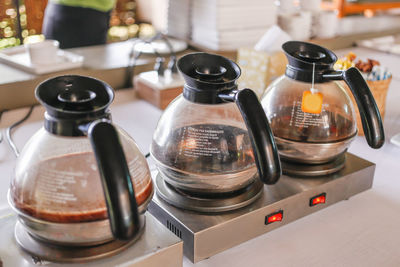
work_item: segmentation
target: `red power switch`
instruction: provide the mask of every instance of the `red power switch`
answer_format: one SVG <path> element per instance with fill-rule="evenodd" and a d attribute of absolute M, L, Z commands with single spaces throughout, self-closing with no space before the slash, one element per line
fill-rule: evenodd
<path fill-rule="evenodd" d="M 324 204 L 326 201 L 326 193 L 321 193 L 323 194 L 320 194 L 311 198 L 310 201 L 309 205 L 312 207 L 313 206 L 320 204 Z"/>
<path fill-rule="evenodd" d="M 283 217 L 283 210 L 281 210 L 279 211 L 266 216 L 265 219 L 265 224 L 267 225 L 277 221 L 282 221 Z"/>

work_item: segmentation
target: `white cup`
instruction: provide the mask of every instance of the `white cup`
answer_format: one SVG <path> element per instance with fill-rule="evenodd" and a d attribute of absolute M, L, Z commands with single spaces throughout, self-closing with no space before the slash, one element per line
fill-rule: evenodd
<path fill-rule="evenodd" d="M 297 13 L 286 13 L 278 15 L 278 24 L 284 32 L 285 31 L 294 40 L 305 41 L 311 38 L 311 29 L 312 19 L 311 12 L 305 11 Z"/>
<path fill-rule="evenodd" d="M 320 9 L 321 4 L 321 0 L 300 0 L 300 9 L 305 11 L 309 11 L 316 12 L 321 11 L 321 7 Z"/>
<path fill-rule="evenodd" d="M 32 66 L 33 65 L 47 65 L 56 63 L 59 60 L 57 55 L 59 47 L 59 42 L 56 40 L 43 40 L 45 41 L 34 43 L 29 43 L 25 45 L 26 48 L 29 54 Z"/>
<path fill-rule="evenodd" d="M 338 21 L 336 13 L 332 11 L 324 11 L 319 13 L 315 27 L 315 31 L 316 37 L 321 38 L 333 38 L 336 34 L 338 25 Z"/>
<path fill-rule="evenodd" d="M 294 1 L 295 0 L 280 0 L 279 3 L 279 11 L 282 12 L 294 12 L 296 11 L 296 7 Z"/>

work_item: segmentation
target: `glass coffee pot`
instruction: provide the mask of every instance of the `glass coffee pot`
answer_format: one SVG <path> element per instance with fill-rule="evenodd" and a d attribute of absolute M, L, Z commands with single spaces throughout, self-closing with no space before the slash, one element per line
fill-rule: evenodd
<path fill-rule="evenodd" d="M 19 221 L 32 236 L 45 242 L 69 246 L 89 246 L 102 244 L 114 239 L 129 240 L 137 236 L 143 227 L 144 212 L 153 195 L 153 185 L 146 160 L 131 137 L 120 128 L 111 123 L 111 115 L 108 108 L 114 97 L 113 89 L 105 83 L 96 79 L 82 76 L 61 76 L 44 81 L 38 86 L 35 92 L 37 99 L 46 109 L 44 127 L 34 134 L 24 147 L 17 161 L 9 193 L 9 202 L 18 215 Z"/>
<path fill-rule="evenodd" d="M 265 115 L 259 102 L 253 91 L 249 89 L 237 90 L 236 80 L 240 75 L 240 68 L 233 62 L 223 57 L 205 53 L 194 53 L 183 56 L 178 62 L 177 66 L 185 81 L 183 94 L 179 96 L 167 107 L 159 121 L 153 137 L 151 148 L 151 154 L 162 178 L 170 185 L 189 194 L 216 194 L 236 191 L 247 186 L 257 179 L 261 179 L 265 184 L 273 184 L 277 182 L 281 173 L 280 163 L 274 139 Z"/>
<path fill-rule="evenodd" d="M 333 66 L 337 59 L 336 55 L 328 49 L 309 43 L 293 41 L 285 42 L 282 47 L 289 61 L 285 74 L 273 82 L 267 89 L 261 101 L 264 110 L 268 118 L 277 143 L 281 159 L 286 161 L 313 164 L 320 164 L 332 161 L 344 154 L 357 132 L 356 118 L 353 105 L 345 90 L 336 80 L 344 80 L 351 90 L 358 106 L 366 139 L 371 148 L 380 148 L 384 142 L 384 132 L 380 114 L 369 88 L 359 71 L 355 68 L 351 68 L 345 71 L 333 71 Z"/>

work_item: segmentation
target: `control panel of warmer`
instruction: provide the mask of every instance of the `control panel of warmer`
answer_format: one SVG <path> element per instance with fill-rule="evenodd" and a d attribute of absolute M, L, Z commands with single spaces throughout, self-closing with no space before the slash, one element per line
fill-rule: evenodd
<path fill-rule="evenodd" d="M 267 225 L 271 224 L 275 222 L 279 222 L 283 221 L 284 215 L 284 209 L 283 211 L 282 209 L 275 212 L 269 214 L 265 216 L 265 225 Z M 312 207 L 322 204 L 325 204 L 326 202 L 326 195 L 328 195 L 324 192 L 320 194 L 314 196 L 309 199 L 309 206 Z"/>

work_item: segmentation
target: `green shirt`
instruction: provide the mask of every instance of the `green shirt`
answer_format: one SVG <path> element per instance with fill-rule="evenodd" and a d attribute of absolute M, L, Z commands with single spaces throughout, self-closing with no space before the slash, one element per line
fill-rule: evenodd
<path fill-rule="evenodd" d="M 90 8 L 101 11 L 105 12 L 109 11 L 114 7 L 116 0 L 49 0 L 52 2 L 56 4 L 77 7 Z"/>

